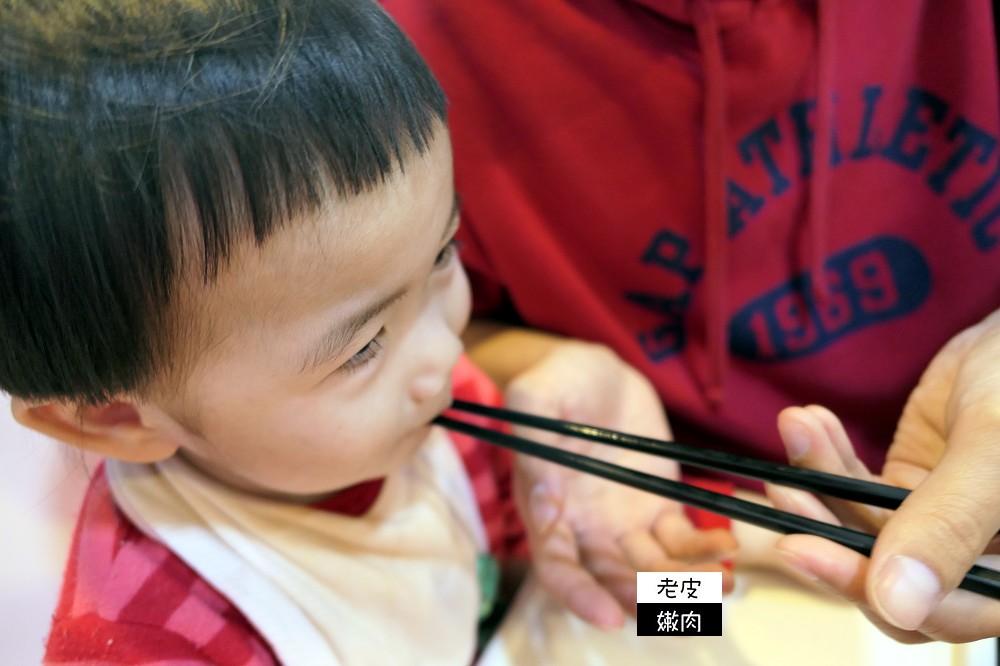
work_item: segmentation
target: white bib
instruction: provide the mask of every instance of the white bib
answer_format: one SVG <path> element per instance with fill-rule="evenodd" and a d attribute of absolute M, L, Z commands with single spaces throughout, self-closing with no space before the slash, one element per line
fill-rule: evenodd
<path fill-rule="evenodd" d="M 283 663 L 296 666 L 312 664 L 433 664 L 467 666 L 474 656 L 479 595 L 476 567 L 477 553 L 487 551 L 485 532 L 465 469 L 446 432 L 435 427 L 426 442 L 403 469 L 387 478 L 375 505 L 362 517 L 350 517 L 255 496 L 217 482 L 178 457 L 156 464 L 142 465 L 108 461 L 107 476 L 117 504 L 141 531 L 160 541 L 237 606 L 265 638 Z"/>

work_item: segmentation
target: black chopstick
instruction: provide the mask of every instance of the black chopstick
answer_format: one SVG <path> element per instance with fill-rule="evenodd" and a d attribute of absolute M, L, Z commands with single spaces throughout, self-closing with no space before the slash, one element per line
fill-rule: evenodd
<path fill-rule="evenodd" d="M 875 537 L 866 533 L 792 514 L 744 500 L 631 469 L 466 422 L 442 415 L 432 421 L 450 430 L 464 433 L 490 443 L 637 488 L 721 515 L 785 534 L 801 533 L 819 536 L 835 542 L 866 556 L 870 556 Z M 959 584 L 960 588 L 1000 600 L 1000 572 L 974 565 Z"/>
<path fill-rule="evenodd" d="M 746 457 L 715 450 L 697 448 L 674 442 L 638 436 L 602 428 L 458 400 L 451 405 L 456 410 L 486 416 L 494 419 L 523 425 L 582 439 L 586 439 L 676 460 L 697 467 L 722 471 L 879 507 L 895 509 L 909 493 L 908 489 Z"/>

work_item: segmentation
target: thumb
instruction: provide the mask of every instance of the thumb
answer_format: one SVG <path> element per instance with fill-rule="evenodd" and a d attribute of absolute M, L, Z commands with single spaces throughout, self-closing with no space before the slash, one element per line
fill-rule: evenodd
<path fill-rule="evenodd" d="M 991 418 L 985 424 L 982 411 L 965 409 L 958 417 L 950 433 L 949 442 L 939 463 L 907 498 L 882 528 L 873 549 L 867 584 L 868 597 L 877 613 L 897 628 L 916 630 L 946 594 L 954 590 L 1000 528 L 1000 499 L 995 490 L 1000 480 L 1000 448 L 995 445 L 997 425 Z"/>

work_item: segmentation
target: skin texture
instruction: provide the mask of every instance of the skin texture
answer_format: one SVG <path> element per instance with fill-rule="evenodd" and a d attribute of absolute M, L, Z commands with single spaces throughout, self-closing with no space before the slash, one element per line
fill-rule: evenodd
<path fill-rule="evenodd" d="M 996 491 L 1000 471 L 1000 454 L 995 434 L 1000 426 L 1000 314 L 996 313 L 957 335 L 936 355 L 908 400 L 881 473 L 873 474 L 858 459 L 836 415 L 818 405 L 790 408 L 779 414 L 779 428 L 791 461 L 796 465 L 910 488 L 914 491 L 895 512 L 817 498 L 797 490 L 768 488 L 769 495 L 778 508 L 879 534 L 870 559 L 821 539 L 802 535 L 786 536 L 777 543 L 784 558 L 792 566 L 855 604 L 884 632 L 902 642 L 946 641 L 965 642 L 1000 634 L 1000 602 L 955 587 L 974 562 L 998 569 L 1000 517 Z"/>
<path fill-rule="evenodd" d="M 733 586 L 732 573 L 720 563 L 736 551 L 738 543 L 730 531 L 720 530 L 696 531 L 678 503 L 616 483 L 522 456 L 517 461 L 515 489 L 532 545 L 534 568 L 540 581 L 581 618 L 603 629 L 622 626 L 626 613 L 635 614 L 635 571 L 722 571 L 725 592 Z M 504 387 L 508 405 L 517 410 L 660 438 L 669 438 L 670 430 L 659 399 L 648 380 L 604 346 L 567 340 L 539 332 L 477 324 L 469 331 L 471 357 Z M 674 462 L 633 452 L 525 429 L 523 436 L 664 477 L 677 479 L 679 470 Z"/>
<path fill-rule="evenodd" d="M 976 562 L 1000 570 L 1000 520 L 995 491 L 1000 475 L 1000 451 L 994 439 L 1000 422 L 1000 312 L 956 335 L 934 358 L 908 400 L 880 475 L 862 465 L 835 415 L 821 406 L 795 407 L 783 411 L 777 424 L 792 464 L 838 474 L 878 480 L 914 490 L 896 513 L 831 500 L 823 501 L 805 492 L 768 486 L 768 498 L 777 508 L 879 534 L 871 559 L 821 539 L 800 534 L 773 539 L 733 524 L 740 543 L 736 561 L 769 567 L 780 561 L 786 572 L 853 602 L 881 631 L 902 642 L 968 642 L 1000 634 L 1000 602 L 956 588 L 964 573 Z M 639 492 L 574 475 L 541 462 L 526 460 L 519 466 L 519 497 L 524 506 L 540 578 L 579 615 L 599 626 L 616 626 L 630 605 L 624 582 L 629 565 L 641 569 L 681 570 L 696 561 L 712 566 L 726 547 L 720 537 L 662 526 L 678 519 L 668 501 L 637 497 Z M 506 385 L 509 402 L 527 411 L 658 437 L 669 431 L 658 401 L 642 378 L 607 349 L 542 333 L 473 322 L 474 358 Z M 640 464 L 665 476 L 676 472 L 661 461 Z M 637 454 L 610 453 L 593 448 L 590 454 L 630 457 Z"/>
<path fill-rule="evenodd" d="M 25 424 L 74 444 L 131 460 L 153 460 L 178 454 L 227 484 L 262 494 L 306 503 L 370 478 L 384 476 L 401 466 L 430 433 L 428 422 L 451 402 L 450 373 L 461 351 L 460 333 L 468 321 L 470 299 L 467 281 L 450 241 L 457 226 L 449 138 L 441 128 L 426 155 L 414 156 L 381 187 L 346 201 L 331 201 L 323 211 L 288 223 L 259 248 L 249 242 L 239 246 L 210 288 L 186 285 L 177 310 L 203 343 L 182 386 L 150 401 L 127 396 L 114 403 L 83 408 L 63 403 L 14 404 L 15 415 Z M 359 314 L 380 303 L 385 307 L 359 320 Z M 345 322 L 358 324 L 343 334 Z"/>
<path fill-rule="evenodd" d="M 186 339 L 197 341 L 178 362 L 189 368 L 180 386 L 164 386 L 151 401 L 128 395 L 108 405 L 13 402 L 14 415 L 24 424 L 71 444 L 127 460 L 154 461 L 180 454 L 211 476 L 238 488 L 294 502 L 311 502 L 359 482 L 397 470 L 429 435 L 428 422 L 451 403 L 450 372 L 462 349 L 460 336 L 469 319 L 469 286 L 451 243 L 457 224 L 449 139 L 442 129 L 424 156 L 413 157 L 380 188 L 287 224 L 259 247 L 247 242 L 237 248 L 208 289 L 196 277 L 182 284 L 176 316 L 191 327 Z M 732 535 L 726 531 L 696 532 L 676 504 L 629 488 L 531 460 L 520 459 L 516 489 L 535 548 L 534 563 L 541 581 L 573 610 L 600 627 L 620 626 L 626 611 L 634 612 L 636 570 L 722 569 L 718 561 L 736 548 Z M 512 382 L 507 393 L 513 407 L 574 418 L 599 412 L 601 424 L 662 437 L 669 431 L 652 386 L 613 354 L 595 345 L 546 345 L 539 375 Z M 600 387 L 586 404 L 573 405 L 545 377 Z M 675 464 L 617 452 L 612 459 L 676 477 Z M 725 587 L 732 587 L 732 573 L 726 572 Z"/>

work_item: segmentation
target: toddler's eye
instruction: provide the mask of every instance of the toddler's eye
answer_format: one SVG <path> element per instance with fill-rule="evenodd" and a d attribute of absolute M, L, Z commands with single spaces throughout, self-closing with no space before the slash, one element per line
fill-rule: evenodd
<path fill-rule="evenodd" d="M 452 238 L 440 251 L 435 258 L 434 263 L 434 268 L 443 268 L 452 258 L 455 255 L 457 247 L 457 242 L 455 238 Z"/>
<path fill-rule="evenodd" d="M 384 333 L 384 328 L 362 348 L 350 358 L 342 364 L 341 369 L 351 372 L 359 369 L 372 360 L 377 356 L 382 347 L 380 340 Z"/>

